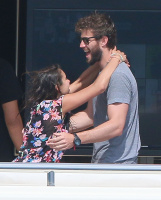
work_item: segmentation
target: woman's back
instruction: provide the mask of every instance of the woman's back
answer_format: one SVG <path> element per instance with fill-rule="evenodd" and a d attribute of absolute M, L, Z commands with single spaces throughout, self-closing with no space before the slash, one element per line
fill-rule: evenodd
<path fill-rule="evenodd" d="M 46 141 L 50 138 L 51 138 L 54 132 L 67 132 L 67 129 L 62 118 L 62 101 L 63 97 L 62 95 L 59 99 L 53 100 L 45 100 L 38 104 L 31 111 L 30 120 L 31 121 L 27 122 L 26 126 L 23 130 L 24 134 L 23 143 L 20 150 L 20 155 L 13 161 L 16 162 L 59 162 L 59 161 L 62 157 L 63 153 L 62 151 L 56 152 L 48 146 L 46 145 Z"/>

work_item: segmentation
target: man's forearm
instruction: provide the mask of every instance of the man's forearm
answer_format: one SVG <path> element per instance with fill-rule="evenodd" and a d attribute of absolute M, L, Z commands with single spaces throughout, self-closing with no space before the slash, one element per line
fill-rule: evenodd
<path fill-rule="evenodd" d="M 128 104 L 117 103 L 115 104 L 109 105 L 107 110 L 108 110 L 109 121 L 107 121 L 92 129 L 87 130 L 85 131 L 77 132 L 78 137 L 81 139 L 81 143 L 84 144 L 100 142 L 111 139 L 115 137 L 120 136 L 122 135 L 125 123 L 128 110 Z M 73 134 L 67 133 L 62 133 L 64 132 L 60 133 L 54 133 L 55 137 L 51 139 L 49 139 L 48 144 L 51 148 L 53 148 L 57 150 L 65 150 L 73 147 Z M 88 104 L 88 108 L 90 108 L 92 104 Z M 91 114 L 90 115 L 91 117 L 92 112 L 86 112 Z M 82 119 L 83 121 L 84 123 L 84 119 Z"/>
<path fill-rule="evenodd" d="M 84 144 L 100 142 L 111 139 L 122 134 L 123 129 L 121 128 L 120 127 L 117 123 L 113 123 L 112 121 L 108 121 L 92 129 L 80 132 L 77 133 L 77 134 L 81 140 L 81 143 Z"/>
<path fill-rule="evenodd" d="M 19 149 L 22 144 L 22 140 L 23 136 L 22 132 L 23 126 L 21 115 L 20 116 L 18 105 L 18 101 L 16 100 L 2 104 L 2 106 L 4 113 L 6 125 L 11 138 L 17 150 L 19 150 Z"/>
<path fill-rule="evenodd" d="M 14 122 L 15 123 L 11 123 L 7 124 L 7 129 L 8 127 L 9 134 L 13 142 L 13 143 L 17 150 L 19 150 L 21 145 L 22 145 L 23 139 L 22 128 L 23 130 L 23 125 L 20 115 L 18 115 Z"/>
<path fill-rule="evenodd" d="M 102 124 L 95 128 L 77 133 L 77 134 L 81 141 L 81 144 L 85 144 L 92 143 L 101 142 L 113 138 L 122 134 L 122 131 L 118 125 L 114 125 L 118 123 L 114 123 L 110 121 L 109 121 Z M 58 151 L 62 150 L 66 150 L 72 148 L 74 144 L 73 141 L 74 141 L 74 137 L 73 134 L 69 133 L 62 132 L 60 133 L 54 133 L 55 137 L 52 138 L 47 141 L 47 145 L 48 145 L 52 148 Z"/>

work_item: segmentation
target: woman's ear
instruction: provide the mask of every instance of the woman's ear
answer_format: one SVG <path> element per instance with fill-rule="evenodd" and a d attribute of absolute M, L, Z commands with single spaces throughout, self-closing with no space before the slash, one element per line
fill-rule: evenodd
<path fill-rule="evenodd" d="M 59 92 L 60 91 L 58 85 L 55 85 L 55 89 Z"/>
<path fill-rule="evenodd" d="M 102 47 L 106 46 L 108 42 L 108 37 L 107 36 L 103 36 L 101 39 L 101 43 Z"/>

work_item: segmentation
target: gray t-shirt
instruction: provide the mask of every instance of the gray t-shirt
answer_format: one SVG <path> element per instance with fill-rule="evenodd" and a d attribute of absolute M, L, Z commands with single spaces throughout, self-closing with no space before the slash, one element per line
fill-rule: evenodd
<path fill-rule="evenodd" d="M 93 146 L 93 153 L 92 162 L 95 163 L 136 163 L 137 161 L 138 152 L 141 146 L 139 132 L 139 128 L 138 105 L 138 92 L 136 80 L 130 70 L 125 63 L 121 63 L 116 69 L 112 75 L 110 80 L 109 85 L 106 91 L 100 95 L 94 98 L 93 102 L 94 118 L 94 125 L 95 127 L 107 121 L 108 121 L 107 110 L 107 105 L 115 103 L 125 103 L 129 105 L 129 107 L 123 132 L 122 136 L 118 136 L 107 141 L 95 143 Z"/>

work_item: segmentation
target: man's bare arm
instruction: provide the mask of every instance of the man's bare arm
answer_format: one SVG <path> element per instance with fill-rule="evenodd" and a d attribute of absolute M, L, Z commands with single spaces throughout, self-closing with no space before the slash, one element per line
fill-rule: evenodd
<path fill-rule="evenodd" d="M 9 132 L 11 138 L 17 150 L 19 150 L 20 146 L 22 145 L 23 135 L 22 133 L 23 125 L 21 116 L 19 112 L 18 104 L 17 100 L 13 100 L 15 101 L 8 102 L 3 104 L 2 106 L 4 113 L 5 120 L 7 128 Z"/>
<path fill-rule="evenodd" d="M 77 133 L 77 134 L 81 140 L 82 145 L 83 144 L 99 142 L 111 139 L 118 136 L 122 135 L 123 130 L 125 123 L 128 110 L 128 104 L 118 103 L 114 103 L 116 104 L 109 105 L 107 110 L 108 110 L 109 121 L 106 122 L 92 129 L 80 132 Z M 73 143 L 74 137 L 72 134 L 68 133 L 56 133 L 53 135 L 57 136 L 51 140 L 48 145 L 56 150 L 65 150 L 73 147 Z"/>
<path fill-rule="evenodd" d="M 87 130 L 85 129 L 89 128 L 93 126 L 93 112 L 92 101 L 91 99 L 88 103 L 87 107 L 86 109 L 75 114 L 70 118 L 70 127 L 69 132 L 77 132 L 83 130 Z"/>
<path fill-rule="evenodd" d="M 100 142 L 111 139 L 118 136 L 121 136 L 124 128 L 125 123 L 128 110 L 128 104 L 120 103 L 116 103 L 108 106 L 108 112 L 109 120 L 106 122 L 90 130 L 85 131 L 77 133 L 77 134 L 80 138 L 83 145 L 84 144 L 91 143 Z"/>
<path fill-rule="evenodd" d="M 78 131 L 87 129 L 88 128 L 93 126 L 93 114 L 92 101 L 91 99 L 88 103 L 87 108 L 83 111 L 79 112 L 71 117 L 73 118 L 71 120 L 70 118 L 71 123 L 70 128 L 70 133 L 66 133 L 66 135 L 63 134 L 63 133 L 59 135 L 59 140 L 62 145 L 63 143 L 63 148 L 69 149 L 72 148 L 73 144 L 74 136 L 72 133 L 74 132 L 78 132 Z M 48 145 L 52 148 L 53 148 L 53 144 L 55 141 L 55 137 L 51 139 L 50 138 L 47 142 L 47 146 Z M 65 147 L 64 145 L 65 143 Z M 63 137 L 60 137 L 61 136 Z"/>

